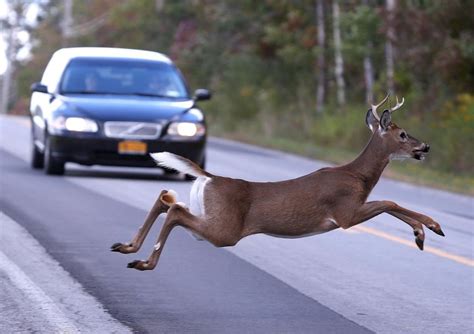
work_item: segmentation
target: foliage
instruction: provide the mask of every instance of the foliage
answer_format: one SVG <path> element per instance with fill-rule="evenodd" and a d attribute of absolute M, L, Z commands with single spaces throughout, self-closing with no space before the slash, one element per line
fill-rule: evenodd
<path fill-rule="evenodd" d="M 164 7 L 158 9 L 156 0 L 126 1 L 96 0 L 74 2 L 75 24 L 83 24 L 107 12 L 107 20 L 94 31 L 67 41 L 68 46 L 81 45 L 127 47 L 161 51 L 171 56 L 182 70 L 193 88 L 207 87 L 214 91 L 214 99 L 204 106 L 212 128 L 222 133 L 245 133 L 250 137 L 257 134 L 274 141 L 289 138 L 335 149 L 344 148 L 359 151 L 369 136 L 363 122 L 366 108 L 363 104 L 365 92 L 363 65 L 364 54 L 370 53 L 375 73 L 375 89 L 380 98 L 386 89 L 385 60 L 384 50 L 388 24 L 392 21 L 396 34 L 392 41 L 395 48 L 395 82 L 397 94 L 406 97 L 406 109 L 397 113 L 396 120 L 410 132 L 432 144 L 433 152 L 426 164 L 433 168 L 472 174 L 473 167 L 472 154 L 465 144 L 473 141 L 474 41 L 474 2 L 462 0 L 442 1 L 418 1 L 400 0 L 390 21 L 383 2 L 367 0 L 365 6 L 358 1 L 340 2 L 344 67 L 348 101 L 342 112 L 336 112 L 331 16 L 332 0 L 324 0 L 325 14 L 327 46 L 316 45 L 315 0 L 285 0 L 242 1 L 194 0 L 166 1 Z M 52 52 L 62 44 L 60 33 L 60 2 L 51 1 L 45 14 L 45 19 L 33 34 L 38 43 L 34 48 L 32 61 L 21 68 L 19 77 L 20 96 L 28 96 L 27 86 L 40 77 L 40 72 Z M 323 114 L 316 116 L 316 56 L 322 52 L 326 55 L 327 105 Z"/>
<path fill-rule="evenodd" d="M 439 112 L 439 116 L 434 118 L 430 127 L 430 133 L 433 140 L 441 150 L 437 150 L 433 156 L 434 162 L 446 170 L 452 169 L 460 171 L 471 171 L 474 163 L 474 152 L 471 147 L 474 140 L 474 94 L 459 94 L 452 100 L 446 102 L 444 108 Z"/>

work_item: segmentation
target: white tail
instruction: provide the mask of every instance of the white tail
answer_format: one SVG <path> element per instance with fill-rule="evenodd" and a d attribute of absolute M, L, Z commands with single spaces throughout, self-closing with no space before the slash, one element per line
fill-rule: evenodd
<path fill-rule="evenodd" d="M 161 152 L 157 153 L 151 153 L 150 155 L 157 163 L 160 167 L 164 167 L 176 170 L 176 171 L 193 176 L 197 178 L 201 176 L 209 176 L 209 174 L 202 169 L 197 165 L 191 161 L 180 156 L 167 152 Z"/>

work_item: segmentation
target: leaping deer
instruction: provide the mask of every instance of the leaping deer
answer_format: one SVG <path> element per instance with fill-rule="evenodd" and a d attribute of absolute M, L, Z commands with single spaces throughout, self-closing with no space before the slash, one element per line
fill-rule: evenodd
<path fill-rule="evenodd" d="M 377 108 L 387 101 L 388 95 L 379 104 L 371 106 L 366 115 L 366 123 L 372 133 L 370 140 L 360 155 L 353 161 L 343 166 L 324 168 L 299 178 L 278 182 L 259 183 L 213 175 L 185 158 L 167 152 L 151 153 L 152 157 L 160 166 L 173 169 L 195 177 L 190 194 L 190 209 L 177 201 L 177 194 L 171 190 L 163 190 L 146 218 L 144 224 L 130 243 L 115 243 L 110 250 L 126 254 L 138 252 L 153 223 L 161 213 L 168 213 L 151 256 L 145 261 L 136 260 L 128 264 L 128 267 L 140 270 L 152 270 L 156 266 L 168 236 L 174 227 L 181 226 L 189 230 L 196 236 L 206 240 L 218 247 L 233 246 L 241 239 L 250 235 L 261 233 L 279 237 L 300 237 L 323 233 L 339 228 L 347 229 L 364 222 L 384 212 L 396 217 L 411 226 L 414 232 L 416 244 L 422 251 L 425 237 L 423 225 L 439 235 L 444 236 L 439 224 L 429 217 L 402 207 L 391 201 L 379 201 L 365 202 L 379 179 L 384 169 L 391 159 L 408 158 L 422 160 L 430 147 L 411 136 L 404 130 L 391 121 L 392 112 L 401 107 L 405 100 L 397 101 L 396 106 L 383 112 L 380 118 L 377 113 Z"/>

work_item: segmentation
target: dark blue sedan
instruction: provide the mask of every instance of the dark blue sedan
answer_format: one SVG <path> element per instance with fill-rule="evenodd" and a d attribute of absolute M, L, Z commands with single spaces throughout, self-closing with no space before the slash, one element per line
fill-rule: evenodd
<path fill-rule="evenodd" d="M 32 143 L 31 164 L 33 168 L 44 168 L 47 174 L 64 174 L 66 161 L 87 165 L 105 165 L 147 167 L 156 166 L 148 153 L 166 151 L 178 154 L 195 162 L 205 168 L 206 125 L 204 114 L 195 102 L 210 99 L 210 92 L 204 89 L 197 89 L 192 97 L 181 74 L 170 59 L 160 53 L 138 50 L 111 48 L 65 48 L 55 52 L 46 68 L 40 83 L 33 84 L 30 110 L 32 123 Z"/>

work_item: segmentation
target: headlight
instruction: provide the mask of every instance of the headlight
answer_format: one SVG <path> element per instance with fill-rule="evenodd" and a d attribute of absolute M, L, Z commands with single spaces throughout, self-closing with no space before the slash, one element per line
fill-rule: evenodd
<path fill-rule="evenodd" d="M 175 123 L 171 123 L 168 129 L 168 134 L 177 136 L 188 137 L 200 136 L 204 135 L 206 130 L 205 129 L 204 125 L 200 124 L 201 123 L 181 122 L 173 122 Z"/>
<path fill-rule="evenodd" d="M 53 121 L 52 126 L 56 129 L 60 130 L 64 130 L 78 132 L 98 132 L 98 126 L 96 122 L 90 119 L 78 117 L 71 117 L 65 118 L 67 117 L 60 116 Z"/>
<path fill-rule="evenodd" d="M 97 132 L 98 130 L 98 126 L 96 122 L 92 120 L 83 118 L 75 117 L 71 117 L 66 119 L 65 126 L 68 131 L 87 132 Z"/>

